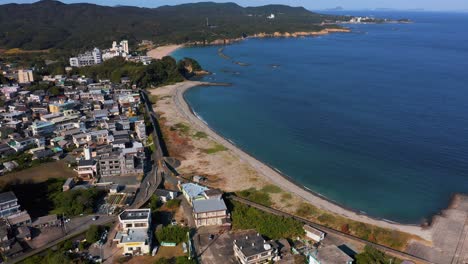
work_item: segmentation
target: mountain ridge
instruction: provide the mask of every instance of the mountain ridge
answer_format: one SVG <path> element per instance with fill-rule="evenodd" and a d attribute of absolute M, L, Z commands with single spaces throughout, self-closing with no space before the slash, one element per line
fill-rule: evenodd
<path fill-rule="evenodd" d="M 147 39 L 159 44 L 197 42 L 210 41 L 222 38 L 230 39 L 258 33 L 317 31 L 323 30 L 322 22 L 334 22 L 342 17 L 331 15 L 323 15 L 309 11 L 302 7 L 292 7 L 284 5 L 269 5 L 257 7 L 242 7 L 235 3 L 224 3 L 204 2 L 171 6 L 163 6 L 156 8 L 145 8 L 129 6 L 120 6 L 112 7 L 86 3 L 67 4 L 53 0 L 43 0 L 29 4 L 10 4 L 0 5 L 0 48 L 19 48 L 27 50 L 54 49 L 77 50 L 88 49 L 94 47 L 108 47 L 112 40 L 127 39 L 134 45 L 139 41 Z M 268 19 L 269 14 L 276 14 L 275 19 Z"/>

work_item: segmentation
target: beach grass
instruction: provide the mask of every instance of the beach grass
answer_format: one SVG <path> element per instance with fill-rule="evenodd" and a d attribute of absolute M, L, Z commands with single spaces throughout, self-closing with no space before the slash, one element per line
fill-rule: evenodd
<path fill-rule="evenodd" d="M 211 148 L 206 149 L 202 149 L 203 152 L 207 154 L 214 154 L 219 152 L 226 151 L 227 149 L 226 147 L 218 143 L 215 143 L 215 146 Z"/>
<path fill-rule="evenodd" d="M 190 130 L 190 128 L 187 124 L 183 123 L 178 123 L 176 124 L 170 128 L 173 131 L 178 131 L 182 133 L 183 134 L 188 134 Z"/>
<path fill-rule="evenodd" d="M 269 193 L 264 192 L 256 189 L 254 188 L 248 188 L 250 189 L 243 190 L 237 193 L 237 195 L 243 198 L 262 205 L 267 206 L 271 206 L 272 204 L 271 198 Z"/>
<path fill-rule="evenodd" d="M 400 231 L 379 227 L 373 225 L 351 220 L 341 216 L 327 212 L 308 203 L 301 203 L 294 213 L 296 215 L 309 220 L 323 225 L 333 229 L 353 235 L 362 239 L 380 244 L 399 250 L 404 250 L 411 239 L 416 237 Z"/>
<path fill-rule="evenodd" d="M 205 132 L 197 131 L 193 136 L 193 138 L 198 139 L 198 140 L 207 138 L 208 136 Z"/>
<path fill-rule="evenodd" d="M 262 188 L 261 191 L 269 193 L 280 193 L 282 192 L 281 188 L 275 185 L 270 185 L 272 184 L 268 185 L 267 185 Z"/>
<path fill-rule="evenodd" d="M 310 204 L 306 203 L 301 203 L 297 209 L 295 214 L 301 217 L 306 217 L 317 216 L 317 215 L 319 212 L 316 207 Z"/>
<path fill-rule="evenodd" d="M 285 201 L 291 200 L 292 199 L 292 195 L 289 193 L 285 193 L 287 192 L 281 194 L 281 199 Z"/>

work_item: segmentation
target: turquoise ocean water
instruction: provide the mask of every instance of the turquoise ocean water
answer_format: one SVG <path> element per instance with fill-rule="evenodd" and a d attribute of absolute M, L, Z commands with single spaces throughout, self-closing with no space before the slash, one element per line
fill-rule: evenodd
<path fill-rule="evenodd" d="M 413 19 L 414 24 L 351 25 L 353 33 L 337 34 L 311 38 L 285 39 L 251 39 L 225 47 L 224 52 L 231 60 L 222 59 L 217 53 L 219 47 L 185 48 L 174 53 L 175 58 L 193 57 L 214 74 L 203 79 L 210 81 L 233 83 L 232 87 L 199 87 L 189 90 L 185 96 L 193 110 L 214 129 L 252 155 L 287 175 L 298 183 L 340 204 L 376 217 L 407 223 L 418 223 L 448 206 L 452 194 L 459 192 L 468 193 L 468 29 L 468 14 L 443 13 L 345 12 L 345 14 Z M 247 67 L 234 62 L 248 63 Z"/>

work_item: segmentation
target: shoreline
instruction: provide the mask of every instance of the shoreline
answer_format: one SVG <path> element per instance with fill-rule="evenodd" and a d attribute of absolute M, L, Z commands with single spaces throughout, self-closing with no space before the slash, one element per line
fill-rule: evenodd
<path fill-rule="evenodd" d="M 314 192 L 306 187 L 299 184 L 288 176 L 283 174 L 276 169 L 260 161 L 246 152 L 229 140 L 220 135 L 199 117 L 188 104 L 184 96 L 185 92 L 194 87 L 201 86 L 213 86 L 216 85 L 208 82 L 190 81 L 185 82 L 174 85 L 173 95 L 171 100 L 174 104 L 177 110 L 186 120 L 191 126 L 206 133 L 211 139 L 227 148 L 244 163 L 248 164 L 266 180 L 280 187 L 285 191 L 294 194 L 315 206 L 319 208 L 349 219 L 377 226 L 396 230 L 418 236 L 425 240 L 432 241 L 432 231 L 428 228 L 424 228 L 419 225 L 403 224 L 380 218 L 376 218 L 359 212 L 350 208 L 346 208 L 336 202 L 329 199 L 318 193 Z"/>
<path fill-rule="evenodd" d="M 161 59 L 166 56 L 170 56 L 171 54 L 179 49 L 184 47 L 184 45 L 180 45 L 172 44 L 173 45 L 168 45 L 160 46 L 150 50 L 147 52 L 147 56 L 148 56 L 154 59 Z"/>

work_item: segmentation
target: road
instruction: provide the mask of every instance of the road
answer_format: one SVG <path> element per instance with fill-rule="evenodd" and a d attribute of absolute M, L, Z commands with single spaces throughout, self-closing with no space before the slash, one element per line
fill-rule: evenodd
<path fill-rule="evenodd" d="M 162 137 L 157 121 L 157 117 L 153 109 L 150 101 L 147 94 L 145 90 L 140 90 L 141 97 L 151 121 L 153 129 L 152 138 L 153 136 L 153 143 L 155 146 L 155 150 L 152 154 L 151 160 L 153 166 L 151 171 L 146 174 L 140 185 L 140 188 L 136 195 L 134 200 L 130 208 L 138 208 L 142 206 L 150 199 L 152 195 L 161 184 L 165 174 L 168 173 L 167 169 L 164 165 L 164 158 L 163 151 L 161 145 L 161 141 Z"/>

